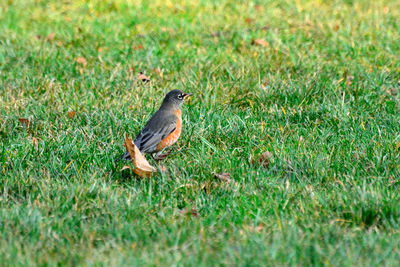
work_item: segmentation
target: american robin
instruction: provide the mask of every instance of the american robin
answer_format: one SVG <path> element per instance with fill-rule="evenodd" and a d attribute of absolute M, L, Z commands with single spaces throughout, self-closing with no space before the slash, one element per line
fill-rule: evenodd
<path fill-rule="evenodd" d="M 193 94 L 185 93 L 179 90 L 173 90 L 167 93 L 159 109 L 150 119 L 138 135 L 134 141 L 135 144 L 142 153 L 157 153 L 154 158 L 159 159 L 165 158 L 167 156 L 161 154 L 164 149 L 174 144 L 180 136 L 182 128 L 182 121 L 181 106 L 185 98 Z M 127 152 L 120 157 L 126 160 L 130 159 L 130 154 Z"/>

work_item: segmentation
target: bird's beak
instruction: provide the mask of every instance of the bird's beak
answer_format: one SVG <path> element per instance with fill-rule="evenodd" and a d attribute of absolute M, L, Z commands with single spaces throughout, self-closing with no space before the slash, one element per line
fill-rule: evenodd
<path fill-rule="evenodd" d="M 184 99 L 185 99 L 193 95 L 192 93 L 184 93 Z"/>

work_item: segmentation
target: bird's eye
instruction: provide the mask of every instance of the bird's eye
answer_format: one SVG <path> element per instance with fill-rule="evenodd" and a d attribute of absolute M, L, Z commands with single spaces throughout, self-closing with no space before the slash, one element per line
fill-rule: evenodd
<path fill-rule="evenodd" d="M 181 94 L 180 94 L 178 95 L 178 99 L 181 99 L 179 100 L 183 99 L 183 95 Z"/>

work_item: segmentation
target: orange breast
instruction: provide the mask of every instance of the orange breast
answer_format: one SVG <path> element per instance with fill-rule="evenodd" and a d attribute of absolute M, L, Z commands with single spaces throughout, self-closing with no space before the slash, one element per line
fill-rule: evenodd
<path fill-rule="evenodd" d="M 157 150 L 160 151 L 163 149 L 172 145 L 179 139 L 181 133 L 182 127 L 182 121 L 181 110 L 179 109 L 174 112 L 177 117 L 176 128 L 176 129 L 159 143 L 157 147 Z"/>

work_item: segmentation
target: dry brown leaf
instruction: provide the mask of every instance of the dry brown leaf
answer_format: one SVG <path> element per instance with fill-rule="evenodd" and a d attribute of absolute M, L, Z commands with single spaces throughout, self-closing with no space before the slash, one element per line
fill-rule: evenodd
<path fill-rule="evenodd" d="M 348 76 L 347 76 L 346 80 L 346 84 L 349 85 L 351 85 L 353 83 L 354 77 L 355 76 L 350 75 Z"/>
<path fill-rule="evenodd" d="M 212 37 L 220 37 L 221 36 L 221 32 L 214 32 L 209 35 Z"/>
<path fill-rule="evenodd" d="M 254 20 L 251 18 L 245 18 L 245 22 L 248 24 L 252 24 Z"/>
<path fill-rule="evenodd" d="M 192 207 L 189 211 L 189 208 L 187 207 L 181 211 L 181 214 L 184 215 L 190 215 L 194 217 L 198 217 L 199 216 L 198 211 L 195 207 Z"/>
<path fill-rule="evenodd" d="M 252 44 L 255 45 L 264 47 L 268 46 L 268 42 L 267 42 L 263 39 L 256 39 L 252 41 Z"/>
<path fill-rule="evenodd" d="M 259 233 L 263 231 L 265 227 L 261 224 L 260 224 L 254 229 Z"/>
<path fill-rule="evenodd" d="M 139 80 L 143 80 L 141 81 L 145 83 L 150 82 L 150 78 L 143 74 L 143 72 L 140 72 L 137 78 Z"/>
<path fill-rule="evenodd" d="M 77 63 L 82 64 L 86 64 L 87 62 L 85 58 L 81 57 L 77 57 L 76 60 Z"/>
<path fill-rule="evenodd" d="M 71 119 L 75 116 L 76 112 L 77 111 L 71 111 L 69 112 L 68 113 L 68 117 Z"/>
<path fill-rule="evenodd" d="M 395 97 L 399 94 L 399 90 L 397 88 L 393 87 L 390 88 L 385 90 L 386 93 L 390 95 Z"/>
<path fill-rule="evenodd" d="M 143 45 L 133 45 L 132 48 L 134 50 L 142 50 L 144 48 Z"/>
<path fill-rule="evenodd" d="M 338 24 L 334 26 L 333 29 L 336 33 L 340 28 L 340 26 Z"/>
<path fill-rule="evenodd" d="M 134 169 L 129 166 L 125 165 L 125 167 L 124 165 L 120 171 L 122 171 L 126 169 L 129 169 L 133 171 L 133 170 Z"/>
<path fill-rule="evenodd" d="M 49 41 L 53 40 L 55 38 L 56 34 L 55 33 L 51 33 L 47 35 L 46 40 Z"/>
<path fill-rule="evenodd" d="M 252 160 L 251 158 L 251 162 L 254 166 L 257 162 L 258 163 L 262 165 L 266 168 L 268 168 L 272 154 L 272 153 L 268 151 L 263 153 L 259 156 L 257 161 L 253 158 Z"/>
<path fill-rule="evenodd" d="M 189 210 L 187 207 L 185 208 L 182 210 L 181 209 L 181 214 L 184 215 L 188 214 Z"/>
<path fill-rule="evenodd" d="M 150 165 L 146 159 L 141 153 L 132 140 L 125 133 L 125 146 L 130 155 L 131 158 L 134 166 L 133 172 L 139 176 L 142 177 L 149 177 L 157 170 L 152 166 Z"/>
<path fill-rule="evenodd" d="M 266 168 L 268 168 L 272 154 L 272 153 L 268 151 L 263 153 L 262 153 L 260 157 L 259 158 L 258 162 L 264 166 Z"/>
<path fill-rule="evenodd" d="M 191 215 L 195 217 L 198 217 L 199 216 L 198 211 L 197 209 L 193 207 L 191 211 Z"/>
<path fill-rule="evenodd" d="M 230 173 L 214 173 L 214 177 L 227 182 L 231 182 L 230 176 L 231 177 Z"/>
<path fill-rule="evenodd" d="M 266 25 L 262 27 L 261 30 L 267 31 L 271 28 L 267 25 Z"/>
<path fill-rule="evenodd" d="M 28 119 L 24 118 L 19 118 L 18 121 L 28 127 L 32 124 L 31 123 Z"/>
<path fill-rule="evenodd" d="M 262 84 L 261 83 L 261 87 L 263 90 L 267 90 L 270 83 L 269 82 L 268 78 L 264 78 L 264 80 Z"/>

